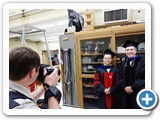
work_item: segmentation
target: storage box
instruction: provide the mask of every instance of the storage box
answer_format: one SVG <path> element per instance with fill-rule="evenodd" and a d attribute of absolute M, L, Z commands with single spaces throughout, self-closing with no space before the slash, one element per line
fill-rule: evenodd
<path fill-rule="evenodd" d="M 145 50 L 145 43 L 143 42 L 144 43 L 140 43 L 138 46 L 138 50 L 141 51 Z"/>
<path fill-rule="evenodd" d="M 118 46 L 117 49 L 117 53 L 125 53 L 125 48 L 124 48 L 120 46 Z"/>

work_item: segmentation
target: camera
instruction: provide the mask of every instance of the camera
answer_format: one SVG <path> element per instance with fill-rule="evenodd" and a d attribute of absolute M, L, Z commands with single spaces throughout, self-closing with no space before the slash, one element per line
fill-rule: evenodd
<path fill-rule="evenodd" d="M 39 73 L 38 77 L 37 78 L 39 81 L 43 83 L 46 76 L 47 75 L 51 74 L 54 70 L 54 68 L 47 66 L 49 65 L 44 64 L 40 64 Z M 45 76 L 43 72 L 44 70 L 45 67 L 47 71 L 46 75 Z M 60 75 L 60 71 L 58 67 L 57 66 L 58 70 L 58 75 Z M 58 83 L 60 81 L 59 79 Z"/>

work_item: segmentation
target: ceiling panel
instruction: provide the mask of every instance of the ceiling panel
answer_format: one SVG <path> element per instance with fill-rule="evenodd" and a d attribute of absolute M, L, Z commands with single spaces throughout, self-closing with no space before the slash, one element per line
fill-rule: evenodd
<path fill-rule="evenodd" d="M 42 13 L 49 16 L 48 19 L 42 21 L 42 20 L 37 21 L 39 22 L 31 22 L 28 24 L 22 24 L 12 27 L 11 26 L 9 30 L 10 32 L 10 40 L 12 40 L 12 38 L 16 38 L 14 37 L 21 39 L 21 35 L 23 32 L 23 27 L 26 26 L 30 26 L 38 28 L 43 29 L 46 31 L 47 39 L 50 38 L 48 39 L 56 38 L 60 35 L 64 34 L 65 29 L 68 27 L 68 13 L 66 9 L 62 10 L 64 9 L 58 10 L 60 9 L 55 10 L 51 9 L 29 9 L 23 10 L 23 11 L 19 9 L 20 10 L 11 10 L 10 13 L 10 23 L 12 23 L 11 21 L 21 20 L 21 16 L 22 18 L 24 12 L 25 14 L 26 19 L 28 15 L 30 17 L 37 15 L 38 14 L 40 15 Z M 35 29 L 31 29 L 26 27 L 26 32 L 25 38 L 35 42 L 40 41 L 44 41 L 44 36 L 42 32 L 35 32 L 34 33 Z M 50 16 L 53 14 L 46 14 L 48 13 L 52 13 L 56 15 L 54 16 L 52 17 L 54 18 L 50 18 Z M 86 10 L 79 10 L 80 12 L 78 13 L 83 14 L 84 14 L 84 11 Z M 39 19 L 43 18 L 45 16 L 41 16 Z M 27 34 L 31 32 L 33 33 L 31 34 Z M 19 21 L 21 22 L 23 21 Z"/>

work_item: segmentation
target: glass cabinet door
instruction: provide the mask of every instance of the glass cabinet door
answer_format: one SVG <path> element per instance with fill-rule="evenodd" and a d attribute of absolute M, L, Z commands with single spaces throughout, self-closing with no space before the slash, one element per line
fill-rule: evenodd
<path fill-rule="evenodd" d="M 103 65 L 103 54 L 106 49 L 111 49 L 111 47 L 110 38 L 100 38 L 102 39 L 98 39 L 82 40 L 80 41 L 81 51 L 81 67 L 82 75 L 84 75 L 85 77 L 82 76 L 82 83 L 83 101 L 83 107 L 86 109 L 97 109 L 98 107 L 98 97 L 96 91 L 94 87 L 94 74 L 99 67 Z"/>
<path fill-rule="evenodd" d="M 81 40 L 81 56 L 82 70 L 82 74 L 94 74 L 94 73 L 98 67 L 99 68 L 103 63 L 103 53 L 107 48 L 110 49 L 111 49 L 110 38 L 104 38 L 102 39 L 97 39 L 85 40 Z"/>

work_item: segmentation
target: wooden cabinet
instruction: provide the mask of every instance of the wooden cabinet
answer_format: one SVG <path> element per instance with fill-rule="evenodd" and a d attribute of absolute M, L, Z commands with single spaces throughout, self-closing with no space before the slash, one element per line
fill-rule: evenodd
<path fill-rule="evenodd" d="M 128 40 L 132 40 L 137 41 L 142 43 L 145 42 L 145 24 L 134 24 L 130 25 L 120 26 L 116 27 L 104 28 L 92 31 L 84 31 L 76 33 L 75 34 L 76 62 L 76 71 L 77 89 L 78 103 L 79 107 L 84 108 L 98 108 L 98 98 L 93 84 L 94 78 L 94 74 L 97 68 L 99 68 L 103 63 L 103 52 L 108 48 L 117 53 L 118 55 L 113 60 L 113 65 L 116 65 L 115 66 L 125 57 L 125 53 L 120 48 L 125 41 Z M 143 48 L 141 51 L 141 49 L 137 51 L 139 54 L 144 55 L 145 51 Z"/>

